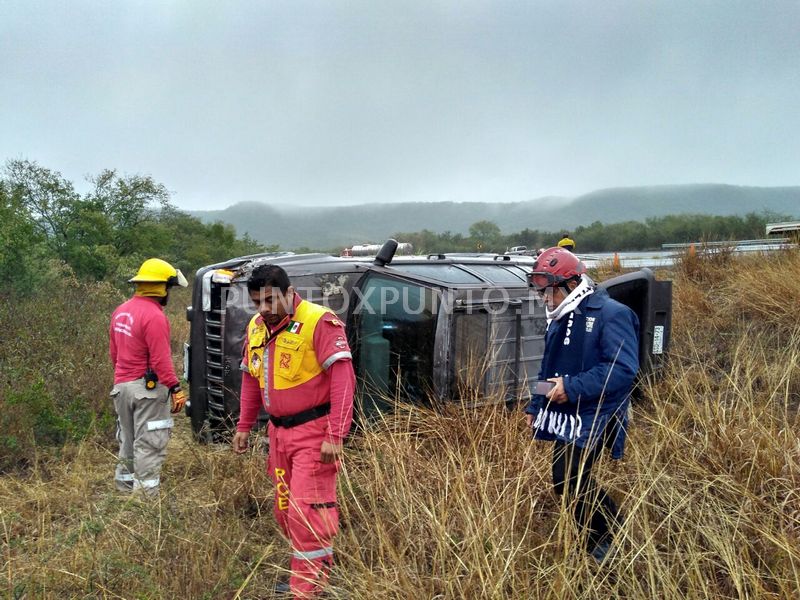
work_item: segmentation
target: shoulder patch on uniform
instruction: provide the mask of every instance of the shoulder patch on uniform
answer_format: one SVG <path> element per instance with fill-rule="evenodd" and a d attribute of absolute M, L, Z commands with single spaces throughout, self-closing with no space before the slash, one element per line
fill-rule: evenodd
<path fill-rule="evenodd" d="M 325 321 L 333 326 L 341 327 L 344 327 L 344 323 L 340 320 L 336 318 L 335 318 L 330 319 Z"/>

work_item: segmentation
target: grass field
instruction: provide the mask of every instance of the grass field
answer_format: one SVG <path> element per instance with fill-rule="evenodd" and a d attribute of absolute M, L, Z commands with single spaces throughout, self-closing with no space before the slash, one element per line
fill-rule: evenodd
<path fill-rule="evenodd" d="M 404 408 L 351 439 L 339 484 L 343 529 L 338 538 L 332 597 L 360 599 L 505 598 L 800 598 L 800 328 L 796 314 L 800 301 L 800 255 L 794 252 L 736 258 L 722 251 L 706 257 L 686 257 L 676 270 L 672 356 L 659 381 L 646 384 L 645 400 L 636 405 L 625 460 L 600 462 L 596 474 L 620 504 L 626 517 L 613 561 L 602 571 L 580 552 L 569 509 L 549 489 L 549 445 L 531 442 L 520 413 L 497 409 L 466 410 L 456 405 L 438 412 Z M 152 500 L 116 494 L 111 480 L 116 451 L 107 417 L 94 420 L 83 435 L 67 435 L 57 451 L 32 444 L 19 400 L 32 385 L 53 399 L 80 396 L 101 416 L 111 375 L 105 360 L 105 325 L 109 309 L 122 297 L 106 290 L 87 290 L 108 300 L 94 325 L 78 328 L 53 366 L 44 366 L 57 345 L 24 354 L 32 369 L 19 359 L 29 342 L 11 336 L 4 355 L 4 374 L 16 374 L 5 386 L 4 407 L 16 409 L 3 423 L 5 436 L 14 435 L 0 480 L 1 590 L 9 598 L 270 598 L 275 579 L 285 576 L 289 549 L 273 524 L 271 490 L 260 449 L 238 458 L 226 447 L 196 445 L 185 417 L 179 417 L 165 465 L 161 497 Z M 186 336 L 179 297 L 171 309 L 176 340 Z M 63 319 L 76 299 L 50 299 L 40 310 L 59 308 Z"/>

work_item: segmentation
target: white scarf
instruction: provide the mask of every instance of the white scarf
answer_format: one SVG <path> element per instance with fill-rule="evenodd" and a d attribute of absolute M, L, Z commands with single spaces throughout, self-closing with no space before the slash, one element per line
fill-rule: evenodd
<path fill-rule="evenodd" d="M 575 310 L 583 299 L 594 293 L 595 285 L 593 281 L 586 275 L 581 275 L 581 280 L 577 287 L 571 291 L 561 303 L 552 311 L 546 308 L 546 316 L 549 324 L 552 320 L 559 320 L 565 315 L 570 313 Z"/>

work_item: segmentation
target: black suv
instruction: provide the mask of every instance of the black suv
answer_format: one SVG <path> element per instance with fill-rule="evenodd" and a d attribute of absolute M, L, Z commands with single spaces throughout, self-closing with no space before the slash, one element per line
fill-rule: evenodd
<path fill-rule="evenodd" d="M 190 383 L 190 402 L 187 409 L 195 432 L 202 440 L 215 439 L 229 430 L 238 418 L 242 352 L 246 326 L 255 312 L 245 284 L 253 268 L 271 262 L 285 269 L 302 298 L 328 306 L 345 322 L 358 381 L 357 410 L 362 418 L 386 407 L 389 399 L 400 398 L 408 402 L 457 401 L 472 403 L 526 401 L 530 396 L 529 384 L 536 379 L 544 347 L 546 323 L 544 308 L 527 286 L 526 276 L 536 259 L 528 256 L 448 254 L 394 257 L 395 241 L 390 239 L 375 257 L 337 257 L 321 254 L 268 253 L 237 258 L 198 269 L 187 317 L 191 324 L 190 344 L 185 347 L 185 376 Z M 661 362 L 669 342 L 672 294 L 671 281 L 657 281 L 647 268 L 600 283 L 615 298 L 632 307 L 641 320 L 640 362 L 645 376 Z"/>

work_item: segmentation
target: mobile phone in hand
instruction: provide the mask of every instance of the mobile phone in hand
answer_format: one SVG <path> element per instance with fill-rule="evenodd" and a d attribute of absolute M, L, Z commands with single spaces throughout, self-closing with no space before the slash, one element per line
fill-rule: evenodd
<path fill-rule="evenodd" d="M 536 395 L 545 395 L 551 391 L 555 386 L 555 382 L 549 381 L 537 381 L 534 383 L 533 394 Z"/>

